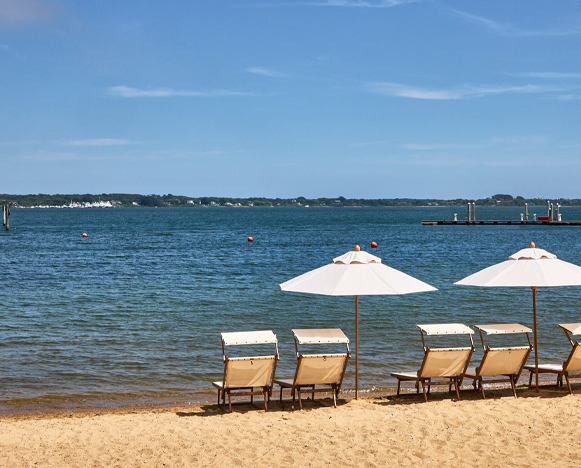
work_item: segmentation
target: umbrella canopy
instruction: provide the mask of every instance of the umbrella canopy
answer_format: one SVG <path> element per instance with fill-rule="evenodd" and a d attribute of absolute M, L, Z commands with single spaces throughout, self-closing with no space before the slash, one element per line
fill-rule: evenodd
<path fill-rule="evenodd" d="M 381 259 L 366 252 L 361 251 L 357 245 L 354 250 L 334 259 L 332 263 L 303 274 L 280 285 L 281 289 L 286 291 L 335 296 L 355 296 L 356 314 L 356 397 L 358 400 L 358 295 L 396 295 L 438 290 L 437 289 L 421 281 L 381 263 Z"/>
<path fill-rule="evenodd" d="M 531 242 L 529 247 L 509 256 L 508 260 L 484 269 L 465 278 L 455 283 L 457 285 L 463 285 L 487 287 L 531 287 L 533 295 L 534 343 L 536 375 L 536 388 L 538 392 L 538 360 L 536 314 L 536 287 L 575 286 L 581 285 L 581 267 L 558 259 L 557 256 L 542 249 L 535 248 L 535 244 Z"/>

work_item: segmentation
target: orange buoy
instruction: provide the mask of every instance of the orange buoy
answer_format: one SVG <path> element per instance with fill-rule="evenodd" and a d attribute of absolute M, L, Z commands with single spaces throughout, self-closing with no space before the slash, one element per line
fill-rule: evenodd
<path fill-rule="evenodd" d="M 88 237 L 87 233 L 83 233 L 82 236 L 83 237 Z"/>
<path fill-rule="evenodd" d="M 248 237 L 248 242 L 253 242 L 253 238 L 252 237 Z"/>
<path fill-rule="evenodd" d="M 377 248 L 377 243 L 375 242 L 371 242 L 371 247 L 373 248 Z"/>

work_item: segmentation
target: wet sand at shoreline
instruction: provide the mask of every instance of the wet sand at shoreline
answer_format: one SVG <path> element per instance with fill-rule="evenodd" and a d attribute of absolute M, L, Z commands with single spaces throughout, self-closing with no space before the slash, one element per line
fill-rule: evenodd
<path fill-rule="evenodd" d="M 427 404 L 421 395 L 374 397 L 359 400 L 340 400 L 339 407 L 334 409 L 329 398 L 306 402 L 304 411 L 298 410 L 298 403 L 285 402 L 284 409 L 274 400 L 265 413 L 261 403 L 235 405 L 233 414 L 213 404 L 197 406 L 18 416 L 0 418 L 0 467 L 46 466 L 73 467 L 193 466 L 248 467 L 281 465 L 294 467 L 319 466 L 456 466 L 460 467 L 543 466 L 581 466 L 578 418 L 581 408 L 581 397 L 553 388 L 544 388 L 539 395 L 532 390 L 519 390 L 519 399 L 510 398 L 508 390 L 491 391 L 483 401 L 477 392 L 463 391 L 459 402 L 451 401 L 449 393 L 434 393 Z"/>

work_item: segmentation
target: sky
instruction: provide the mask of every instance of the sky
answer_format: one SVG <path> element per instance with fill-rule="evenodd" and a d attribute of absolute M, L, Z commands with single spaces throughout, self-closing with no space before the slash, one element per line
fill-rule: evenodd
<path fill-rule="evenodd" d="M 576 1 L 370 0 L 114 0 L 0 0 L 0 193 L 129 193 L 235 197 L 460 198 L 481 198 L 500 193 L 516 196 L 581 198 L 581 3 Z"/>

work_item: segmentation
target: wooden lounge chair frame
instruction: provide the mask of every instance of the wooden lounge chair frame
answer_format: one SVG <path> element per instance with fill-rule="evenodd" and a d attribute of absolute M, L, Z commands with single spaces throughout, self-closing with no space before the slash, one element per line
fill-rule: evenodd
<path fill-rule="evenodd" d="M 516 385 L 525 366 L 528 358 L 533 349 L 529 334 L 533 330 L 519 324 L 496 324 L 492 325 L 473 325 L 479 332 L 482 345 L 484 351 L 484 355 L 479 366 L 475 368 L 469 368 L 465 374 L 465 379 L 474 381 L 472 384 L 477 392 L 480 388 L 484 400 L 486 398 L 484 390 L 483 384 L 502 383 L 506 382 L 510 383 L 514 397 L 517 398 L 516 391 Z M 488 335 L 497 334 L 526 334 L 529 346 L 502 348 L 493 348 L 485 345 L 483 332 Z M 485 380 L 484 377 L 492 377 Z"/>
<path fill-rule="evenodd" d="M 416 372 L 406 372 L 392 373 L 391 375 L 397 378 L 398 382 L 397 394 L 399 397 L 402 381 L 411 381 L 415 383 L 416 393 L 419 393 L 419 385 L 421 384 L 426 403 L 432 386 L 448 385 L 450 392 L 454 386 L 458 401 L 460 399 L 459 388 L 475 348 L 472 337 L 473 330 L 462 324 L 448 324 L 416 325 L 420 330 L 424 354 L 420 369 Z M 427 336 L 434 335 L 448 335 L 467 334 L 470 340 L 470 347 L 462 348 L 439 348 L 433 349 L 427 346 L 423 334 Z M 453 358 L 452 368 L 434 372 L 433 368 L 438 366 L 438 362 L 434 365 L 433 361 L 438 361 L 445 354 Z"/>
<path fill-rule="evenodd" d="M 283 389 L 290 389 L 293 402 L 298 394 L 299 408 L 303 409 L 301 397 L 303 393 L 311 394 L 313 401 L 315 397 L 315 393 L 331 391 L 335 408 L 337 404 L 337 398 L 341 388 L 350 354 L 349 339 L 340 329 L 293 329 L 297 363 L 294 379 L 278 379 L 273 382 L 280 386 L 280 402 L 282 407 Z M 299 344 L 346 344 L 346 353 L 306 355 L 299 351 Z M 308 375 L 309 371 L 308 367 L 311 362 L 317 363 L 328 362 L 331 373 L 322 378 L 318 376 Z M 322 385 L 324 388 L 316 388 L 316 385 Z"/>
<path fill-rule="evenodd" d="M 574 394 L 571 387 L 570 380 L 576 380 L 581 379 L 581 375 L 571 375 L 570 372 L 581 372 L 581 346 L 579 341 L 574 341 L 571 335 L 577 335 L 581 334 L 581 323 L 570 323 L 566 324 L 558 324 L 563 330 L 573 348 L 569 355 L 562 365 L 554 364 L 542 364 L 538 366 L 538 374 L 547 373 L 557 375 L 556 386 L 563 387 L 563 377 L 565 378 L 567 385 L 570 394 Z M 531 387 L 533 375 L 535 372 L 535 366 L 525 366 L 525 369 L 530 371 L 529 382 L 529 388 Z"/>
<path fill-rule="evenodd" d="M 274 378 L 277 363 L 279 359 L 278 346 L 276 335 L 271 331 L 255 331 L 253 332 L 240 332 L 222 333 L 221 335 L 224 370 L 222 381 L 212 382 L 212 385 L 218 389 L 218 405 L 225 405 L 225 399 L 227 394 L 229 409 L 232 413 L 231 393 L 237 396 L 250 396 L 252 405 L 254 395 L 262 395 L 264 399 L 265 409 L 267 411 L 272 392 Z M 232 345 L 255 345 L 258 344 L 275 344 L 275 354 L 269 356 L 239 357 L 231 358 L 226 354 L 225 347 Z M 249 371 L 249 366 L 253 366 L 257 363 L 256 370 Z"/>

